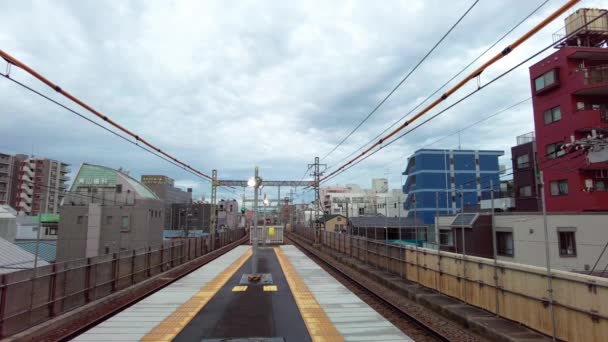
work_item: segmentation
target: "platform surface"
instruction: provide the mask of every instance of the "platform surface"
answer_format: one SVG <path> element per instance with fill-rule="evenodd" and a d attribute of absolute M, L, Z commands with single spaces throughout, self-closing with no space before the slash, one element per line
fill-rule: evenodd
<path fill-rule="evenodd" d="M 247 341 L 254 337 L 264 341 L 412 341 L 407 336 L 347 289 L 315 263 L 293 246 L 260 248 L 258 272 L 272 273 L 273 282 L 272 287 L 266 288 L 263 284 L 243 286 L 239 284 L 242 275 L 251 271 L 251 247 L 240 246 L 121 312 L 79 336 L 73 341 L 237 341 Z"/>
<path fill-rule="evenodd" d="M 300 275 L 313 295 L 335 327 L 346 341 L 414 341 L 407 336 L 339 282 L 293 245 L 285 245 L 280 247 L 291 263 Z"/>

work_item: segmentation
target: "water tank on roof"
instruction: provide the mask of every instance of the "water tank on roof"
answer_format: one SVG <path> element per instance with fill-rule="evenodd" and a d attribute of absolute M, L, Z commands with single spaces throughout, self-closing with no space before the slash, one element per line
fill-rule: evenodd
<path fill-rule="evenodd" d="M 601 18 L 597 20 L 593 21 L 595 19 L 599 16 L 603 15 L 608 10 L 602 9 L 582 8 L 565 18 L 566 35 L 570 35 L 580 29 L 585 30 L 585 25 L 589 24 L 586 28 L 587 31 L 608 31 L 608 15 L 605 15 Z M 591 23 L 589 22 L 594 21 Z"/>

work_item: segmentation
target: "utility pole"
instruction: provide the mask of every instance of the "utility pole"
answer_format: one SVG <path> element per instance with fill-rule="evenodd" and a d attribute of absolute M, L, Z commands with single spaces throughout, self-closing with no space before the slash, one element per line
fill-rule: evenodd
<path fill-rule="evenodd" d="M 257 272 L 258 247 L 258 223 L 257 219 L 258 205 L 258 196 L 259 188 L 261 181 L 258 174 L 259 171 L 256 165 L 254 176 L 254 191 L 253 214 L 254 226 L 252 242 L 253 246 L 252 265 L 252 270 L 251 274 L 256 276 Z"/>
<path fill-rule="evenodd" d="M 552 339 L 556 341 L 556 334 L 554 304 L 551 267 L 550 256 L 549 240 L 548 233 L 548 221 L 547 216 L 544 183 L 543 171 L 540 171 L 539 188 L 540 188 L 541 198 L 543 217 L 545 248 L 546 261 L 547 283 L 548 289 L 547 289 L 549 300 L 549 307 L 552 325 Z"/>
<path fill-rule="evenodd" d="M 494 204 L 494 189 L 493 180 L 490 180 L 491 204 L 491 224 L 493 249 L 494 267 L 495 293 L 496 292 L 495 300 L 496 312 L 497 318 L 499 315 L 499 307 L 498 286 L 498 276 L 497 253 L 497 243 L 496 238 L 495 219 L 494 215 L 495 209 Z"/>
<path fill-rule="evenodd" d="M 321 224 L 318 219 L 318 211 L 321 207 L 320 198 L 320 179 L 327 165 L 319 163 L 319 157 L 315 157 L 315 161 L 314 164 L 308 164 L 308 169 L 313 168 L 313 173 L 312 175 L 314 178 L 313 186 L 315 191 L 315 226 L 315 242 L 318 243 L 320 235 Z M 323 220 L 323 228 L 325 228 L 325 220 Z M 323 216 L 325 219 L 325 213 L 323 210 Z M 323 166 L 323 171 L 319 170 Z"/>
<path fill-rule="evenodd" d="M 213 168 L 212 173 L 212 179 L 211 202 L 211 207 L 210 220 L 211 228 L 210 226 L 211 246 L 211 250 L 215 250 L 216 227 L 216 223 L 217 219 L 216 214 L 217 188 L 218 184 L 217 179 L 217 170 Z"/>

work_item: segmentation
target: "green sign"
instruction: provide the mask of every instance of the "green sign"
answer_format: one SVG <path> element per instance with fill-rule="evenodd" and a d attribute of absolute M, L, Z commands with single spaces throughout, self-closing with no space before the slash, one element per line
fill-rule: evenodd
<path fill-rule="evenodd" d="M 48 223 L 58 223 L 60 219 L 60 215 L 58 214 L 48 214 L 44 213 L 46 214 L 40 214 L 39 217 L 39 222 Z"/>

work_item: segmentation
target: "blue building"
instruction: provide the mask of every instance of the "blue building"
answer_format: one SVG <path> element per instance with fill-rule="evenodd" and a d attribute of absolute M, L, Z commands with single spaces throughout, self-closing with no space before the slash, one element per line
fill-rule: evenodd
<path fill-rule="evenodd" d="M 409 157 L 406 169 L 402 174 L 407 176 L 406 182 L 403 186 L 403 192 L 407 195 L 403 208 L 408 211 L 408 217 L 414 217 L 414 211 L 417 218 L 428 224 L 432 224 L 437 211 L 440 215 L 453 214 L 461 211 L 460 189 L 462 185 L 464 196 L 464 204 L 465 208 L 478 205 L 482 196 L 482 189 L 487 193 L 492 180 L 497 188 L 500 183 L 499 177 L 500 171 L 498 158 L 503 155 L 504 151 L 494 151 L 421 149 L 415 152 L 413 156 Z"/>

